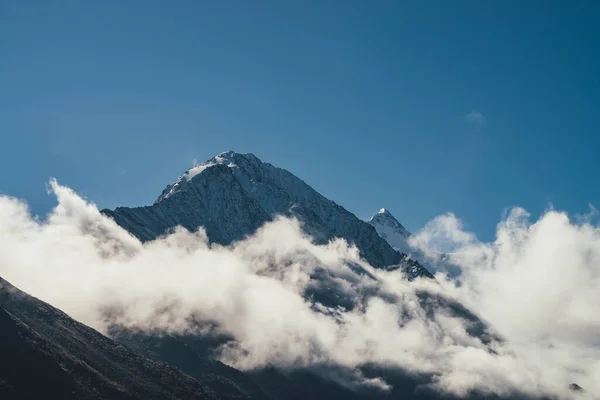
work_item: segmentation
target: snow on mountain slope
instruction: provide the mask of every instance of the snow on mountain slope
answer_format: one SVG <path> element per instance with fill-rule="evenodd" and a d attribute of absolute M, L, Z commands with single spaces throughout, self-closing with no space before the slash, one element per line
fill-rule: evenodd
<path fill-rule="evenodd" d="M 142 240 L 151 240 L 163 234 L 171 228 L 180 225 L 194 232 L 200 225 L 205 228 L 210 241 L 222 244 L 228 244 L 251 234 L 266 222 L 278 215 L 297 217 L 303 224 L 303 229 L 320 244 L 336 237 L 341 237 L 356 245 L 365 259 L 376 268 L 402 264 L 406 256 L 393 249 L 371 226 L 337 204 L 318 193 L 302 180 L 285 170 L 263 162 L 251 154 L 241 154 L 230 151 L 220 154 L 190 169 L 166 187 L 152 206 L 129 208 L 120 207 L 114 210 L 102 210 L 103 213 L 111 217 L 120 225 Z M 413 269 L 418 276 L 431 276 L 423 267 Z"/>
<path fill-rule="evenodd" d="M 177 180 L 167 186 L 155 202 L 155 204 L 171 196 L 184 188 L 184 186 L 196 176 L 206 169 L 215 165 L 226 165 L 231 168 L 236 167 L 236 165 L 232 162 L 233 152 L 229 151 L 220 154 L 203 163 L 196 165 L 177 178 Z"/>
<path fill-rule="evenodd" d="M 397 219 L 386 209 L 383 208 L 367 222 L 372 225 L 380 236 L 387 241 L 388 244 L 398 251 L 408 254 L 412 253 L 407 241 L 411 235 Z"/>
<path fill-rule="evenodd" d="M 391 246 L 396 250 L 407 255 L 433 273 L 440 272 L 444 272 L 453 277 L 458 276 L 460 272 L 457 267 L 450 262 L 450 253 L 440 252 L 431 252 L 426 256 L 421 250 L 411 247 L 408 242 L 412 235 L 387 209 L 383 208 L 368 221 L 376 230 L 379 235 Z"/>

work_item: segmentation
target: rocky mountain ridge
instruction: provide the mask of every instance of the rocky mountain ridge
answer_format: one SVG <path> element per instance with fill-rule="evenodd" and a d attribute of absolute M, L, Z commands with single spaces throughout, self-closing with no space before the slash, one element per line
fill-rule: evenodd
<path fill-rule="evenodd" d="M 230 151 L 220 154 L 188 170 L 164 189 L 153 205 L 133 208 L 119 207 L 114 210 L 101 210 L 104 214 L 114 219 L 118 224 L 143 241 L 151 240 L 180 225 L 191 231 L 204 227 L 211 242 L 228 244 L 251 234 L 264 224 L 278 215 L 294 217 L 302 222 L 303 229 L 319 243 L 324 243 L 335 237 L 343 238 L 357 246 L 363 258 L 375 267 L 382 268 L 406 264 L 407 255 L 393 249 L 369 223 L 361 220 L 338 204 L 324 197 L 303 181 L 286 170 L 261 161 L 253 154 L 241 154 Z M 425 268 L 411 261 L 410 277 L 432 276 Z"/>

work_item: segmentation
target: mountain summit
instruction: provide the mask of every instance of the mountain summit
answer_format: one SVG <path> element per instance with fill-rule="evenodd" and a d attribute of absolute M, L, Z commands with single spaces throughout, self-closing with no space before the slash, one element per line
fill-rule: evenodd
<path fill-rule="evenodd" d="M 302 223 L 303 229 L 319 243 L 324 243 L 335 237 L 340 237 L 357 246 L 363 258 L 375 267 L 383 268 L 404 263 L 407 257 L 390 246 L 369 223 L 363 221 L 339 205 L 321 195 L 299 178 L 287 171 L 262 161 L 252 154 L 243 154 L 227 151 L 189 169 L 164 189 L 152 206 L 131 208 L 121 207 L 114 210 L 102 210 L 103 213 L 111 217 L 121 226 L 143 241 L 153 240 L 179 224 L 192 232 L 203 226 L 211 243 L 228 244 L 253 233 L 265 223 L 280 215 L 298 218 Z M 417 276 L 431 276 L 425 268 L 421 267 L 416 272 Z"/>
<path fill-rule="evenodd" d="M 216 165 L 225 165 L 230 168 L 239 168 L 235 161 L 236 157 L 239 161 L 239 156 L 242 156 L 232 151 L 227 151 L 219 154 L 202 163 L 196 165 L 188 170 L 165 188 L 154 204 L 156 204 L 164 200 L 178 192 L 185 189 L 185 186 L 197 175 L 201 173 L 206 169 Z M 247 159 L 255 159 L 259 161 L 253 154 L 249 153 L 243 156 Z"/>
<path fill-rule="evenodd" d="M 411 234 L 387 209 L 383 208 L 369 220 L 368 223 L 373 226 L 379 235 L 386 240 L 388 244 L 398 251 L 409 254 L 411 250 L 407 242 L 411 235 Z"/>

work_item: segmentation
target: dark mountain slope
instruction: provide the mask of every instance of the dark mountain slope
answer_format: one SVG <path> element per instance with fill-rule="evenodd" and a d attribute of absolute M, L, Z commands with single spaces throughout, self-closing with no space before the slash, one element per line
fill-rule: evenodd
<path fill-rule="evenodd" d="M 215 374 L 213 380 L 219 380 L 218 388 L 210 382 L 201 383 L 177 369 L 162 362 L 153 361 L 106 337 L 94 330 L 74 320 L 59 310 L 26 294 L 0 278 L 0 399 L 101 399 L 111 400 L 132 399 L 234 399 L 251 398 L 230 381 Z"/>

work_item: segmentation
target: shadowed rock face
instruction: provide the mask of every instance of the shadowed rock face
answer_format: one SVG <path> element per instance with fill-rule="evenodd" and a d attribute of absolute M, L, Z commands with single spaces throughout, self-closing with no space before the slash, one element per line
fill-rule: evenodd
<path fill-rule="evenodd" d="M 143 241 L 151 240 L 180 225 L 191 231 L 204 227 L 211 242 L 228 244 L 253 233 L 260 227 L 277 215 L 296 217 L 302 222 L 304 231 L 321 244 L 335 237 L 343 238 L 357 246 L 362 256 L 373 266 L 381 268 L 404 263 L 406 256 L 395 250 L 382 238 L 370 224 L 360 219 L 334 202 L 325 198 L 300 179 L 287 171 L 262 162 L 252 154 L 241 154 L 226 151 L 187 171 L 173 183 L 168 185 L 152 206 L 130 208 L 120 207 L 114 210 L 101 210 L 104 214 L 112 218 L 121 226 Z M 409 270 L 415 276 L 431 276 L 425 268 L 419 265 Z"/>

